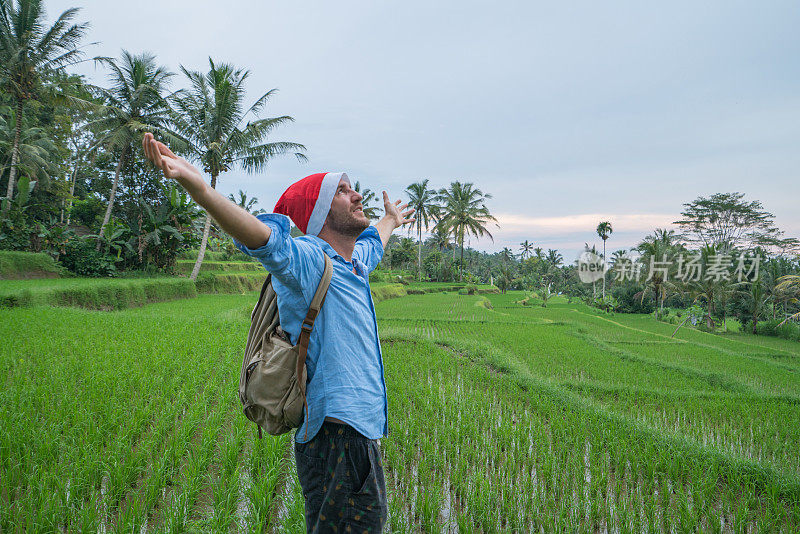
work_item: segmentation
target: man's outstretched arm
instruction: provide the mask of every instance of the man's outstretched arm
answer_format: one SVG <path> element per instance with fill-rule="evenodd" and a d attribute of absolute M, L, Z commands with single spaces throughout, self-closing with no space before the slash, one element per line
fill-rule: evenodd
<path fill-rule="evenodd" d="M 408 204 L 400 205 L 401 200 L 398 200 L 393 203 L 390 201 L 387 193 L 383 190 L 383 197 L 385 212 L 384 217 L 375 224 L 381 239 L 384 249 L 394 230 L 398 227 L 414 221 L 414 218 L 407 218 L 416 211 L 413 208 L 403 212 L 408 206 Z"/>
<path fill-rule="evenodd" d="M 166 145 L 154 139 L 152 133 L 145 133 L 143 140 L 143 147 L 146 157 L 158 168 L 162 171 L 165 177 L 176 180 L 190 195 L 193 199 L 209 213 L 222 229 L 240 243 L 251 249 L 258 249 L 267 243 L 271 234 L 270 228 L 248 212 L 232 202 L 207 184 L 198 170 L 184 159 L 175 155 Z"/>

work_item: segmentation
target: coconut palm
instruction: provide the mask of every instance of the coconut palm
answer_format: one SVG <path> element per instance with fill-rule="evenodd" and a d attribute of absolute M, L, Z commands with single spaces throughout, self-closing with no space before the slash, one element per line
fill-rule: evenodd
<path fill-rule="evenodd" d="M 752 323 L 752 333 L 756 334 L 759 317 L 763 315 L 768 309 L 769 302 L 772 296 L 766 290 L 763 280 L 759 277 L 748 284 L 748 289 L 738 291 L 745 296 L 746 308 L 747 315 Z"/>
<path fill-rule="evenodd" d="M 449 229 L 454 236 L 461 249 L 461 256 L 459 278 L 463 281 L 464 238 L 470 235 L 477 237 L 486 236 L 493 240 L 493 237 L 485 226 L 491 221 L 496 222 L 496 218 L 492 216 L 485 204 L 486 200 L 492 197 L 488 194 L 484 194 L 480 189 L 474 188 L 472 183 L 462 183 L 458 181 L 453 181 L 449 188 L 441 189 L 437 197 L 442 206 L 440 224 Z"/>
<path fill-rule="evenodd" d="M 606 241 L 609 237 L 613 230 L 610 222 L 605 221 L 598 224 L 596 231 L 603 241 L 603 259 L 606 263 Z M 602 291 L 602 297 L 605 298 L 605 292 L 606 280 L 605 271 L 604 271 Z"/>
<path fill-rule="evenodd" d="M 642 255 L 639 259 L 642 265 L 649 265 L 652 260 L 655 269 L 657 262 L 667 262 L 667 274 L 671 273 L 673 260 L 679 255 L 686 252 L 682 245 L 676 243 L 677 237 L 673 230 L 657 229 L 631 250 L 637 251 Z M 664 302 L 670 290 L 676 290 L 680 287 L 669 280 L 669 276 L 665 276 L 663 270 L 654 271 L 645 282 L 645 290 L 642 294 L 642 301 L 648 288 L 652 288 L 656 297 L 656 301 L 659 307 L 663 311 Z"/>
<path fill-rule="evenodd" d="M 790 296 L 787 302 L 797 303 L 800 296 L 800 275 L 785 275 L 777 279 L 778 284 L 774 288 L 775 292 L 783 293 Z M 796 320 L 800 319 L 800 312 L 798 312 L 787 316 L 780 324 L 781 325 L 790 320 Z M 753 333 L 755 333 L 755 325 L 754 328 Z"/>
<path fill-rule="evenodd" d="M 72 24 L 79 10 L 75 7 L 64 11 L 49 28 L 45 24 L 45 13 L 42 0 L 0 0 L 0 76 L 4 91 L 11 96 L 15 106 L 15 132 L 11 149 L 11 159 L 6 198 L 12 198 L 18 171 L 24 105 L 27 100 L 34 99 L 41 88 L 46 86 L 51 75 L 78 61 L 82 55 L 77 45 L 88 27 L 88 23 Z M 7 209 L 7 204 L 1 211 L 4 217 Z"/>
<path fill-rule="evenodd" d="M 248 197 L 247 193 L 239 189 L 238 192 L 238 199 L 236 199 L 232 193 L 228 195 L 229 200 L 236 204 L 249 213 L 253 215 L 258 215 L 266 212 L 265 209 L 254 210 L 253 208 L 258 202 L 258 197 Z"/>
<path fill-rule="evenodd" d="M 176 145 L 181 142 L 167 126 L 169 121 L 169 107 L 164 95 L 172 73 L 157 64 L 155 56 L 148 53 L 134 55 L 123 49 L 121 58 L 118 62 L 110 58 L 102 58 L 98 60 L 110 69 L 110 88 L 94 87 L 104 102 L 103 113 L 101 117 L 88 123 L 87 128 L 102 132 L 100 138 L 92 150 L 102 146 L 117 155 L 117 163 L 104 218 L 98 235 L 102 236 L 113 210 L 121 172 L 133 153 L 134 145 L 140 143 L 143 134 L 148 131 L 152 131 Z M 101 247 L 102 239 L 97 240 L 97 250 Z"/>
<path fill-rule="evenodd" d="M 449 236 L 451 235 L 448 230 L 441 225 L 437 224 L 433 228 L 430 240 L 431 244 L 435 247 L 441 252 L 443 251 L 451 245 Z"/>
<path fill-rule="evenodd" d="M 437 196 L 436 191 L 428 188 L 429 179 L 426 179 L 420 182 L 413 183 L 406 188 L 406 192 L 409 196 L 408 209 L 415 209 L 414 216 L 414 220 L 409 226 L 409 233 L 416 226 L 418 237 L 418 253 L 419 277 L 420 281 L 422 271 L 421 266 L 422 240 L 421 236 L 423 229 L 427 232 L 431 222 L 435 220 L 438 214 L 438 204 L 436 200 Z"/>
<path fill-rule="evenodd" d="M 533 249 L 533 244 L 526 240 L 520 244 L 521 258 L 524 261 L 532 253 Z"/>
<path fill-rule="evenodd" d="M 557 268 L 563 264 L 563 257 L 557 250 L 553 249 L 548 249 L 547 256 L 546 254 L 545 260 L 553 266 L 551 267 Z"/>
<path fill-rule="evenodd" d="M 610 261 L 610 268 L 614 269 L 621 263 L 627 261 L 632 261 L 628 254 L 626 250 L 621 249 L 613 252 Z"/>
<path fill-rule="evenodd" d="M 378 218 L 378 207 L 371 206 L 371 202 L 376 200 L 377 198 L 376 194 L 371 189 L 367 188 L 362 189 L 359 181 L 356 181 L 354 188 L 355 191 L 360 193 L 363 197 L 361 201 L 364 215 L 371 220 Z"/>
<path fill-rule="evenodd" d="M 594 255 L 598 255 L 597 254 L 596 246 L 593 244 L 590 250 L 588 243 L 585 243 L 584 251 L 589 252 Z M 592 299 L 596 298 L 596 281 L 592 280 Z M 537 251 L 537 257 L 541 257 L 540 248 Z M 577 264 L 577 259 L 575 263 Z"/>
<path fill-rule="evenodd" d="M 700 302 L 704 301 L 706 306 L 706 326 L 710 329 L 714 329 L 714 322 L 713 317 L 716 313 L 716 304 L 722 292 L 726 293 L 730 291 L 728 281 L 721 280 L 717 280 L 713 277 L 703 276 L 698 280 L 689 280 L 685 285 L 687 290 L 695 302 Z M 718 248 L 713 245 L 708 245 L 700 249 L 700 255 L 701 273 L 706 273 L 713 257 L 722 249 Z M 735 284 L 734 288 L 740 284 Z"/>
<path fill-rule="evenodd" d="M 244 109 L 245 84 L 250 72 L 225 63 L 216 64 L 209 57 L 209 71 L 205 74 L 180 67 L 192 86 L 187 91 L 176 94 L 173 99 L 176 112 L 173 119 L 178 131 L 188 141 L 188 156 L 203 165 L 203 170 L 211 175 L 210 187 L 215 188 L 219 175 L 238 165 L 247 173 L 261 172 L 271 159 L 279 155 L 293 153 L 299 161 L 305 161 L 305 146 L 290 142 L 264 142 L 269 134 L 276 128 L 295 119 L 289 116 L 260 119 L 259 113 L 277 90 L 273 89 L 262 95 L 248 109 Z M 206 249 L 212 217 L 207 213 L 198 257 L 190 277 L 195 280 L 200 270 Z"/>

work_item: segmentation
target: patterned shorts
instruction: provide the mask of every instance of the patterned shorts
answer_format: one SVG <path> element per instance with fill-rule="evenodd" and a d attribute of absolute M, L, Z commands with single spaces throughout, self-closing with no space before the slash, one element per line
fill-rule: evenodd
<path fill-rule="evenodd" d="M 304 494 L 307 533 L 381 533 L 387 519 L 387 504 L 384 475 L 378 442 L 367 438 L 349 426 L 325 421 L 316 436 L 306 443 L 295 443 L 295 455 L 299 480 Z"/>

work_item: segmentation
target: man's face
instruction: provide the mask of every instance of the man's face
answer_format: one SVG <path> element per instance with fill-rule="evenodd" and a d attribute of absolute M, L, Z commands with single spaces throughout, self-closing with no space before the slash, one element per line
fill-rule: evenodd
<path fill-rule="evenodd" d="M 330 230 L 344 235 L 357 237 L 369 226 L 370 222 L 363 212 L 363 206 L 361 202 L 363 197 L 360 193 L 352 189 L 349 184 L 345 179 L 341 179 L 333 199 L 331 205 L 325 224 Z"/>

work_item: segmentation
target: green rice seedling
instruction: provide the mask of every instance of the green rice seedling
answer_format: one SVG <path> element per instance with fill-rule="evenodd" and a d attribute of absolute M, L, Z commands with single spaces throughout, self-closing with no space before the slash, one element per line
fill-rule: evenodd
<path fill-rule="evenodd" d="M 583 305 L 554 301 L 544 308 L 518 306 L 513 295 L 488 295 L 494 309 L 475 307 L 476 296 L 427 293 L 378 302 L 389 400 L 390 435 L 383 442 L 392 511 L 403 518 L 401 531 L 441 529 L 447 515 L 461 532 L 589 530 L 676 532 L 686 527 L 704 531 L 798 530 L 798 396 L 795 368 L 800 369 L 798 349 L 783 342 L 688 331 L 670 339 L 673 327 L 635 316 L 597 316 Z M 7 388 L 0 388 L 0 507 L 0 529 L 10 531 L 47 529 L 75 532 L 136 528 L 150 532 L 198 530 L 303 531 L 302 500 L 290 460 L 291 436 L 256 440 L 253 428 L 239 416 L 233 376 L 225 370 L 237 368 L 254 294 L 202 296 L 179 303 L 163 302 L 111 313 L 62 308 L 2 309 L 0 363 Z"/>

